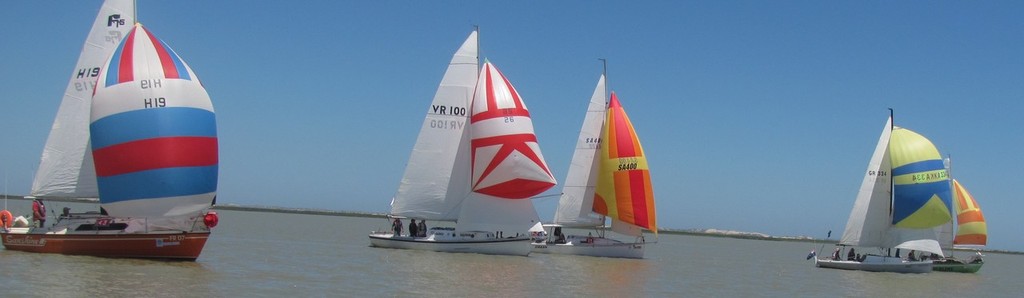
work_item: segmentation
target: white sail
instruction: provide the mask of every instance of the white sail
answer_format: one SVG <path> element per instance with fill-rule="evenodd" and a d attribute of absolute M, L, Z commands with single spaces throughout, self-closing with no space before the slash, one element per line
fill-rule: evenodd
<path fill-rule="evenodd" d="M 457 231 L 488 231 L 492 232 L 503 231 L 503 237 L 512 237 L 519 233 L 524 236 L 528 230 L 541 221 L 530 199 L 523 199 L 513 200 L 485 195 L 473 191 L 463 203 L 460 217 L 456 226 Z"/>
<path fill-rule="evenodd" d="M 401 183 L 392 204 L 391 214 L 395 215 L 425 219 L 455 221 L 459 215 L 459 206 L 469 193 L 469 142 L 466 128 L 468 124 L 468 113 L 477 77 L 478 65 L 477 32 L 473 31 L 454 55 L 429 108 L 405 170 Z"/>
<path fill-rule="evenodd" d="M 615 219 L 611 219 L 611 225 L 612 231 L 621 234 L 630 236 L 639 237 L 643 235 L 643 228 L 633 224 Z"/>
<path fill-rule="evenodd" d="M 33 182 L 31 194 L 37 196 L 82 197 L 98 197 L 97 181 L 89 141 L 90 108 L 92 95 L 102 66 L 111 52 L 132 28 L 135 21 L 133 0 L 107 0 L 101 7 L 85 41 L 77 63 L 73 71 L 42 153 L 40 163 Z"/>
<path fill-rule="evenodd" d="M 603 224 L 603 218 L 592 212 L 595 188 L 597 177 L 598 161 L 595 156 L 599 148 L 601 132 L 604 121 L 606 109 L 605 96 L 605 76 L 602 74 L 594 91 L 588 106 L 585 118 L 577 140 L 576 146 L 554 218 L 554 223 L 566 226 L 591 227 Z"/>
<path fill-rule="evenodd" d="M 884 245 L 888 240 L 890 199 L 892 186 L 890 168 L 891 163 L 888 145 L 892 131 L 892 116 L 887 120 L 865 174 L 862 184 L 853 208 L 848 219 L 840 244 L 859 246 L 892 247 Z"/>

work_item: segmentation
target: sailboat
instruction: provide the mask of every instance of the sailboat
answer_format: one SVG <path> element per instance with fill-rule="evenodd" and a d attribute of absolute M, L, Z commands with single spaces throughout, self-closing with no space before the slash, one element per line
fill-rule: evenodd
<path fill-rule="evenodd" d="M 389 219 L 394 223 L 391 230 L 373 232 L 368 236 L 373 247 L 527 256 L 531 249 L 528 229 L 540 221 L 529 198 L 554 186 L 556 182 L 544 160 L 537 142 L 529 112 L 518 92 L 492 63 L 486 62 L 478 69 L 478 31 L 473 31 L 457 51 L 452 59 L 429 108 L 396 195 L 393 199 Z M 435 227 L 413 234 L 404 234 L 401 219 L 455 222 L 454 227 Z"/>
<path fill-rule="evenodd" d="M 547 238 L 534 242 L 533 252 L 542 253 L 582 255 L 600 257 L 643 258 L 644 246 L 643 229 L 651 230 L 657 235 L 655 206 L 647 161 L 633 126 L 613 91 L 607 109 L 604 101 L 606 89 L 605 75 L 602 74 L 591 98 L 555 215 L 553 224 L 545 225 Z M 606 217 L 611 218 L 613 232 L 634 237 L 634 241 L 626 242 L 606 237 L 604 227 Z M 562 228 L 591 228 L 596 230 L 587 235 L 566 235 Z"/>
<path fill-rule="evenodd" d="M 932 260 L 916 258 L 923 252 L 942 255 L 935 228 L 950 221 L 951 198 L 947 172 L 937 149 L 928 139 L 908 129 L 893 126 L 892 110 L 873 154 L 846 226 L 843 236 L 831 256 L 815 258 L 816 267 L 839 269 L 907 273 L 925 273 L 933 270 Z M 866 248 L 879 248 L 878 253 L 855 254 L 852 247 L 849 253 L 844 252 L 847 246 Z M 900 257 L 901 248 L 906 255 L 906 260 Z M 896 251 L 895 256 L 890 253 L 894 247 Z"/>
<path fill-rule="evenodd" d="M 954 178 L 952 184 L 957 227 L 955 236 L 945 242 L 949 248 L 976 248 L 985 246 L 987 242 L 987 226 L 979 204 L 969 192 Z M 972 273 L 979 271 L 984 264 L 983 255 L 979 252 L 967 260 L 960 259 L 950 256 L 934 262 L 934 270 L 951 272 Z"/>
<path fill-rule="evenodd" d="M 66 207 L 51 226 L 31 227 L 13 227 L 1 233 L 5 249 L 30 252 L 115 257 L 196 260 L 218 220 L 216 213 L 208 210 L 215 200 L 218 168 L 217 138 L 214 111 L 208 94 L 190 67 L 168 46 L 135 20 L 133 1 L 108 0 L 101 8 L 87 40 L 57 116 L 33 186 L 33 194 L 39 196 L 83 197 L 98 196 L 101 206 L 100 212 L 71 213 Z"/>

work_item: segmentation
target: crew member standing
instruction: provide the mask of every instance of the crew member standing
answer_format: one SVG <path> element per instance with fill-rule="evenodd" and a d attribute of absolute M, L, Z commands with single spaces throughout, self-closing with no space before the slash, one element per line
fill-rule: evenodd
<path fill-rule="evenodd" d="M 44 227 L 45 222 L 46 218 L 46 208 L 44 204 L 40 199 L 37 198 L 33 200 L 33 207 L 32 205 L 33 213 L 33 221 L 38 221 L 38 227 Z"/>

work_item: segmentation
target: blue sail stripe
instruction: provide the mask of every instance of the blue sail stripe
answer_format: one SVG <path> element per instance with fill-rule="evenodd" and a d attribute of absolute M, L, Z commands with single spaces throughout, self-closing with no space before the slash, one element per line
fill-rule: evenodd
<path fill-rule="evenodd" d="M 168 54 L 173 62 L 178 73 L 179 78 L 186 80 L 192 80 L 183 62 L 177 54 L 162 40 L 158 39 L 161 45 L 165 50 Z"/>
<path fill-rule="evenodd" d="M 898 167 L 892 169 L 892 174 L 895 176 L 914 173 L 930 171 L 945 169 L 945 165 L 943 161 L 939 159 L 934 159 L 932 160 L 927 160 L 911 163 Z"/>
<path fill-rule="evenodd" d="M 97 179 L 100 191 L 100 200 L 103 204 L 134 200 L 193 195 L 215 192 L 217 187 L 218 165 L 203 167 L 191 167 L 169 168 L 138 172 L 108 177 L 101 177 Z"/>
<path fill-rule="evenodd" d="M 952 196 L 948 181 L 938 181 L 936 182 L 901 185 L 894 185 L 893 188 L 895 195 L 892 213 L 892 223 L 894 224 L 899 222 L 916 212 L 933 196 L 937 195 L 948 208 L 951 208 L 952 202 Z"/>
<path fill-rule="evenodd" d="M 94 150 L 117 144 L 138 140 L 162 137 L 189 136 L 216 137 L 215 113 L 207 110 L 189 107 L 163 107 L 130 111 L 111 115 L 95 121 L 90 125 L 92 146 Z"/>
<path fill-rule="evenodd" d="M 129 30 L 129 34 L 122 38 L 119 44 L 115 49 L 109 62 L 107 66 L 107 71 L 105 81 L 105 86 L 109 87 L 110 86 L 118 84 L 119 73 L 120 67 L 120 58 L 122 54 L 125 44 L 128 39 L 128 35 L 133 34 L 134 29 L 130 31 Z"/>

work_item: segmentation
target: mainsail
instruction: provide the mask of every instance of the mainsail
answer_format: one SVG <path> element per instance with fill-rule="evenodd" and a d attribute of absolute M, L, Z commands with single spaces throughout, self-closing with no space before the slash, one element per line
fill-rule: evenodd
<path fill-rule="evenodd" d="M 957 246 L 962 245 L 972 245 L 983 246 L 987 244 L 987 225 L 979 205 L 970 193 L 955 179 L 953 179 L 953 189 L 957 218 L 957 224 L 958 226 L 955 238 L 953 240 L 953 244 Z"/>
<path fill-rule="evenodd" d="M 598 161 L 595 157 L 601 142 L 601 132 L 603 125 L 606 111 L 605 94 L 605 76 L 601 75 L 590 100 L 581 130 L 579 135 L 554 218 L 554 223 L 566 226 L 577 227 L 591 227 L 603 225 L 603 218 L 595 216 L 593 209 L 595 188 L 597 179 Z"/>
<path fill-rule="evenodd" d="M 612 219 L 614 231 L 625 234 L 639 236 L 641 230 L 631 226 L 645 228 L 657 234 L 655 205 L 648 164 L 641 145 L 630 120 L 613 91 L 612 91 L 601 139 L 604 143 L 600 147 L 599 154 L 600 164 L 593 210 Z"/>
<path fill-rule="evenodd" d="M 96 177 L 89 140 L 88 124 L 92 96 L 101 67 L 111 52 L 121 41 L 135 23 L 134 10 L 134 0 L 107 0 L 101 7 L 86 39 L 66 89 L 41 157 L 39 166 L 32 185 L 31 194 L 35 196 L 80 197 L 98 197 Z"/>
<path fill-rule="evenodd" d="M 215 197 L 218 172 L 218 148 L 214 110 L 208 94 L 190 67 L 169 47 L 138 23 L 113 52 L 99 76 L 92 105 L 90 130 L 101 204 L 112 216 L 165 217 L 194 214 L 208 208 Z"/>
<path fill-rule="evenodd" d="M 428 109 L 396 195 L 391 206 L 391 214 L 401 216 L 437 220 L 453 221 L 458 219 L 461 204 L 470 191 L 468 131 L 468 112 L 477 78 L 478 69 L 477 46 L 477 32 L 473 31 L 454 55 Z"/>

